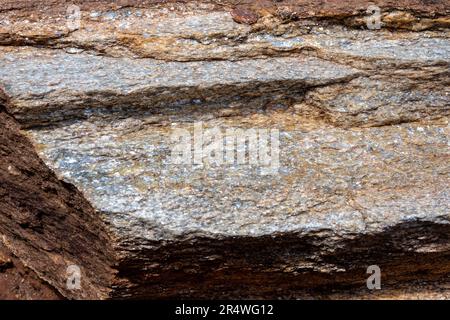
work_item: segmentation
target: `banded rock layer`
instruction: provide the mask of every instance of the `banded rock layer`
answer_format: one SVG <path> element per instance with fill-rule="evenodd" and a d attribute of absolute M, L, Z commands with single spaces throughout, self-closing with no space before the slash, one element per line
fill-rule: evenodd
<path fill-rule="evenodd" d="M 267 298 L 342 297 L 367 298 L 366 268 L 373 264 L 381 267 L 384 293 L 372 293 L 369 297 L 405 297 L 403 290 L 413 292 L 409 297 L 448 297 L 450 264 L 449 165 L 449 90 L 450 38 L 447 0 L 425 5 L 425 1 L 374 1 L 381 9 L 382 29 L 367 30 L 365 3 L 293 1 L 221 2 L 118 3 L 115 7 L 102 2 L 79 1 L 82 19 L 78 25 L 68 24 L 64 6 L 48 0 L 33 10 L 28 0 L 12 5 L 8 1 L 0 6 L 0 85 L 2 93 L 1 187 L 0 228 L 3 245 L 61 297 L 77 299 L 100 298 Z M 262 154 L 251 162 L 250 142 L 238 145 L 239 135 L 253 132 L 274 138 L 266 145 L 276 149 L 276 163 L 261 164 Z M 74 264 L 82 268 L 82 290 L 72 290 L 66 286 L 66 267 Z M 181 141 L 174 134 L 183 133 L 189 161 L 174 163 L 173 150 Z M 227 132 L 234 132 L 236 140 L 227 145 Z M 233 153 L 247 156 L 247 162 L 240 163 Z M 223 139 L 213 146 L 212 134 Z"/>

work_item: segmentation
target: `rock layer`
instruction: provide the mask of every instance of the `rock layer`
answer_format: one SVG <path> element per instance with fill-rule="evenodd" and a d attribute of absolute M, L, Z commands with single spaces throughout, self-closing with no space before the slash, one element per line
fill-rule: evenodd
<path fill-rule="evenodd" d="M 365 30 L 366 4 L 356 0 L 351 3 L 290 1 L 212 2 L 124 2 L 112 7 L 105 2 L 80 1 L 81 23 L 70 30 L 64 17 L 66 8 L 50 0 L 38 5 L 48 11 L 33 11 L 29 1 L 0 4 L 0 86 L 3 90 L 1 177 L 0 231 L 4 245 L 41 279 L 65 298 L 264 298 L 347 297 L 353 289 L 355 298 L 364 298 L 368 265 L 380 265 L 384 284 L 392 292 L 414 287 L 415 294 L 424 286 L 424 297 L 446 297 L 450 271 L 449 158 L 448 137 L 450 44 L 447 1 L 436 1 L 426 7 L 423 1 L 376 1 L 382 10 L 382 30 Z M 211 137 L 257 133 L 274 137 L 268 145 L 277 150 L 275 167 L 250 160 L 250 142 L 228 148 L 225 140 L 219 140 L 219 148 L 248 156 L 246 163 L 197 150 L 194 140 L 202 129 L 202 148 L 211 147 Z M 66 267 L 75 264 L 83 270 L 81 291 L 66 287 Z M 188 163 L 175 164 L 172 151 L 180 141 L 174 134 L 183 133 L 189 152 Z M 36 20 L 25 22 L 20 16 L 34 12 Z"/>

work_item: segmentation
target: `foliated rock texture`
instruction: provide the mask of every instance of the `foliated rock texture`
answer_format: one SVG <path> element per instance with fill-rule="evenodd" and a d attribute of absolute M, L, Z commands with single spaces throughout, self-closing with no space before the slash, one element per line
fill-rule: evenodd
<path fill-rule="evenodd" d="M 25 53 L 17 52 L 3 54 L 1 60 L 3 66 L 0 77 L 11 96 L 11 101 L 13 106 L 10 111 L 19 118 L 33 125 L 41 124 L 46 118 L 50 122 L 59 119 L 84 117 L 90 113 L 96 113 L 103 108 L 112 109 L 122 108 L 124 112 L 137 107 L 145 108 L 171 105 L 180 107 L 191 102 L 208 103 L 227 102 L 233 100 L 244 103 L 251 98 L 264 96 L 269 99 L 275 94 L 288 97 L 309 87 L 321 86 L 354 77 L 358 71 L 351 68 L 309 57 L 283 58 L 273 58 L 261 60 L 255 60 L 199 62 L 164 62 L 147 59 L 132 60 L 128 58 L 117 59 L 84 54 L 74 55 L 63 53 L 45 52 L 41 54 L 38 50 L 28 49 Z M 61 90 L 65 91 L 66 95 L 61 95 Z"/>
<path fill-rule="evenodd" d="M 371 30 L 366 26 L 367 4 L 360 1 L 205 1 L 197 2 L 118 1 L 114 6 L 105 1 L 79 1 L 80 21 L 73 22 L 60 2 L 47 0 L 33 6 L 34 0 L 0 4 L 0 58 L 1 117 L 0 233 L 4 248 L 57 298 L 306 298 L 448 298 L 450 279 L 450 221 L 449 168 L 450 56 L 449 5 L 447 1 L 374 1 L 380 7 L 381 29 Z M 371 294 L 366 287 L 367 267 L 373 265 L 381 267 L 384 292 Z M 80 266 L 82 290 L 71 290 L 66 282 L 69 265 Z M 181 162 L 176 160 L 174 150 L 185 152 Z M 252 153 L 255 142 L 259 151 L 254 159 Z"/>
<path fill-rule="evenodd" d="M 113 262 L 106 234 L 100 220 L 92 207 L 72 185 L 59 180 L 37 155 L 31 143 L 20 131 L 18 124 L 4 110 L 5 101 L 0 99 L 0 169 L 0 194 L 2 199 L 0 209 L 0 248 L 6 257 L 0 270 L 1 298 L 42 298 L 61 297 L 60 287 L 65 287 L 67 277 L 66 270 L 69 265 L 86 265 L 90 268 L 82 270 L 86 278 L 82 285 L 87 289 L 79 294 L 79 298 L 100 298 L 108 296 L 108 290 L 102 285 L 110 279 L 109 267 Z M 64 297 L 73 297 L 66 293 Z M 42 284 L 34 278 L 40 279 Z"/>

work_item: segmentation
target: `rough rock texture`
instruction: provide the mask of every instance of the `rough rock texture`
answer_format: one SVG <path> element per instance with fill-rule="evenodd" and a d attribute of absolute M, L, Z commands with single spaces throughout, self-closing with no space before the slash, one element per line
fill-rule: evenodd
<path fill-rule="evenodd" d="M 0 104 L 0 182 L 1 205 L 0 210 L 0 245 L 20 259 L 22 265 L 34 271 L 42 280 L 58 290 L 60 286 L 66 283 L 66 270 L 69 265 L 87 265 L 86 276 L 83 285 L 86 289 L 79 293 L 82 298 L 99 298 L 107 296 L 108 290 L 103 286 L 111 277 L 110 267 L 113 263 L 108 237 L 99 218 L 92 207 L 72 185 L 58 180 L 37 155 L 31 143 L 20 131 L 16 122 L 4 112 L 4 107 Z M 1 289 L 3 295 L 9 296 L 11 294 Z M 0 280 L 4 275 L 0 274 Z"/>
<path fill-rule="evenodd" d="M 67 26 L 66 3 L 49 1 L 3 1 L 0 7 L 0 80 L 2 107 L 0 115 L 0 233 L 4 247 L 46 288 L 59 297 L 79 299 L 104 298 L 449 298 L 450 277 L 450 203 L 449 198 L 450 26 L 448 1 L 373 1 L 381 7 L 382 30 L 366 29 L 366 1 L 115 1 L 74 1 L 81 6 L 81 24 Z M 279 138 L 279 167 L 268 168 L 255 163 L 243 164 L 209 155 L 201 158 L 201 164 L 175 164 L 172 157 L 174 131 L 195 135 L 200 126 L 203 130 L 272 130 Z M 366 268 L 371 265 L 381 266 L 383 290 L 377 293 L 366 290 Z M 66 286 L 66 268 L 74 263 L 82 269 L 82 290 L 72 290 Z M 12 267 L 5 257 L 4 268 Z"/>
<path fill-rule="evenodd" d="M 23 263 L 8 250 L 1 245 L 0 246 L 0 299 L 3 300 L 33 300 L 37 299 L 54 300 L 61 299 L 62 297 L 55 289 L 46 283 L 32 271 L 24 266 Z"/>

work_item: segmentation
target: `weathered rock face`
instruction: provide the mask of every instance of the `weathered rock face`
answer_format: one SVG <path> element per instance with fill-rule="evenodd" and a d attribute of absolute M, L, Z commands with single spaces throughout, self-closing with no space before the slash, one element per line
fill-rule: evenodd
<path fill-rule="evenodd" d="M 23 265 L 23 263 L 2 245 L 0 248 L 0 300 L 36 299 L 55 300 L 62 298 L 55 289 L 40 278 L 32 271 Z"/>
<path fill-rule="evenodd" d="M 41 11 L 31 8 L 31 1 L 0 4 L 0 87 L 4 90 L 1 115 L 0 232 L 5 248 L 64 298 L 239 298 L 366 297 L 366 268 L 371 265 L 380 265 L 386 291 L 379 297 L 409 297 L 398 293 L 408 288 L 412 297 L 448 297 L 450 267 L 449 160 L 450 63 L 449 2 L 439 0 L 425 6 L 425 1 L 374 1 L 381 8 L 381 30 L 366 29 L 367 4 L 357 0 L 349 2 L 329 1 L 320 5 L 314 1 L 255 1 L 217 4 L 213 1 L 168 3 L 123 1 L 112 7 L 106 2 L 80 1 L 81 21 L 76 23 L 65 16 L 67 8 L 53 1 L 40 1 Z M 72 290 L 66 286 L 66 267 L 73 264 L 82 268 L 82 290 Z M 182 151 L 185 161 L 176 161 L 176 151 Z M 20 17 L 32 14 L 27 23 Z"/>
<path fill-rule="evenodd" d="M 21 279 L 24 267 L 34 270 L 42 280 L 58 290 L 67 280 L 66 270 L 68 265 L 89 265 L 83 285 L 87 288 L 81 293 L 80 298 L 101 298 L 107 296 L 108 291 L 102 285 L 111 279 L 111 271 L 107 271 L 114 262 L 107 235 L 100 220 L 92 207 L 72 185 L 58 180 L 37 155 L 30 141 L 20 132 L 17 123 L 4 112 L 3 105 L 0 105 L 0 156 L 0 190 L 1 200 L 0 213 L 2 249 L 5 253 L 5 261 L 11 260 L 0 273 L 0 280 L 2 296 L 15 298 L 13 291 L 22 286 L 22 281 L 8 288 L 10 278 Z M 48 298 L 52 296 L 44 293 L 50 290 L 44 285 L 39 291 L 43 294 L 42 298 Z M 20 274 L 8 275 L 12 267 L 18 268 Z M 28 294 L 18 293 L 19 297 L 33 297 L 32 290 Z M 21 259 L 17 262 L 7 256 L 14 255 Z M 49 291 L 55 296 L 56 292 Z"/>

